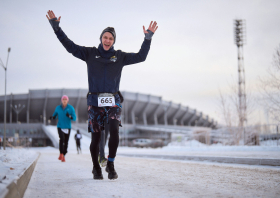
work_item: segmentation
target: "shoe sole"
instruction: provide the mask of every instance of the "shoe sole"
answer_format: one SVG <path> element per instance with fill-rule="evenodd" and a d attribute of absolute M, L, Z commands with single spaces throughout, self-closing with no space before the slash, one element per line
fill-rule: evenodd
<path fill-rule="evenodd" d="M 111 176 L 111 178 L 109 174 L 108 173 L 108 179 L 113 180 L 114 180 L 118 179 L 118 175 L 117 175 L 114 177 Z"/>
<path fill-rule="evenodd" d="M 101 178 L 102 177 L 95 178 L 95 177 L 92 179 L 97 180 L 103 180 L 104 178 L 103 177 Z"/>

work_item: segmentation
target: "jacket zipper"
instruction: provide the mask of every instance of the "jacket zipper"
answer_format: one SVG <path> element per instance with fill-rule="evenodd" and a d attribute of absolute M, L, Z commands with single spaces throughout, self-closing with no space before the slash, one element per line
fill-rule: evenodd
<path fill-rule="evenodd" d="M 103 91 L 105 91 L 106 79 L 106 74 L 107 64 L 105 64 L 104 67 L 104 84 Z"/>

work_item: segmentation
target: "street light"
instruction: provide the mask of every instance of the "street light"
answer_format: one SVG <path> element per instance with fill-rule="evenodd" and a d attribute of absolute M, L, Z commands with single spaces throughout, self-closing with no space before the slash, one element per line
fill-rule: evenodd
<path fill-rule="evenodd" d="M 22 105 L 20 104 L 16 105 L 13 106 L 11 105 L 9 106 L 16 112 L 17 116 L 17 121 L 16 121 L 18 124 L 18 115 L 23 109 L 24 107 L 25 109 L 25 105 L 20 106 Z"/>
<path fill-rule="evenodd" d="M 6 63 L 6 67 L 3 63 L 1 59 L 0 58 L 0 63 L 4 69 L 5 71 L 5 94 L 4 109 L 4 132 L 3 145 L 5 151 L 6 145 L 6 89 L 7 85 L 6 87 L 7 82 L 6 77 L 7 69 L 9 54 L 11 50 L 11 48 L 8 48 L 8 53 Z"/>

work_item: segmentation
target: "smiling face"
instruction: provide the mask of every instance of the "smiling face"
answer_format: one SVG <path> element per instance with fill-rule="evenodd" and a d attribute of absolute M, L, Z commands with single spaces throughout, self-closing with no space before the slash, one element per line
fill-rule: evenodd
<path fill-rule="evenodd" d="M 108 32 L 105 32 L 102 37 L 102 42 L 103 48 L 106 52 L 107 51 L 111 48 L 114 43 L 114 38 L 112 34 Z"/>

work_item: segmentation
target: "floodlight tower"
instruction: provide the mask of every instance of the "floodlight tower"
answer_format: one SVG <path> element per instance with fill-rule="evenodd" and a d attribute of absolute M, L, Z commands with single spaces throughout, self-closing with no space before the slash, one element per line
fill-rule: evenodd
<path fill-rule="evenodd" d="M 238 86 L 239 106 L 238 108 L 239 112 L 239 127 L 243 128 L 244 126 L 244 122 L 248 121 L 247 120 L 247 116 L 246 111 L 247 107 L 246 102 L 246 97 L 245 78 L 244 62 L 243 53 L 243 46 L 245 43 L 246 36 L 245 33 L 245 29 L 246 21 L 241 19 L 236 19 L 234 22 L 235 44 L 237 45 L 238 51 Z"/>

